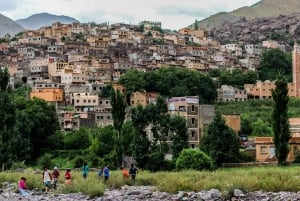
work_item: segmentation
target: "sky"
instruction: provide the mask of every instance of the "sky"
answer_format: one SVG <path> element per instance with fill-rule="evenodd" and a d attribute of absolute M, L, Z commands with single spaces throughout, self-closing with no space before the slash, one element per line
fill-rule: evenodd
<path fill-rule="evenodd" d="M 229 12 L 244 6 L 250 6 L 259 1 L 260 0 L 146 0 L 64 0 L 0 0 L 0 13 L 14 20 L 26 18 L 33 14 L 45 12 L 57 15 L 64 15 L 75 18 L 81 22 L 89 22 L 102 23 L 106 22 L 113 23 L 126 23 L 137 24 L 141 21 L 145 20 L 154 21 L 158 21 L 162 23 L 162 28 L 176 30 L 187 26 L 195 22 L 196 18 L 199 21 L 219 12 L 224 11 Z"/>

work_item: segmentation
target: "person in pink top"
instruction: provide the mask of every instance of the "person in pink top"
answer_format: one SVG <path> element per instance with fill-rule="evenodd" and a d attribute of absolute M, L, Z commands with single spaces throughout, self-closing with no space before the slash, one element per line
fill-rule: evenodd
<path fill-rule="evenodd" d="M 27 189 L 26 182 L 26 178 L 25 177 L 21 177 L 20 181 L 19 182 L 19 186 L 18 184 L 19 191 L 22 196 L 27 196 L 30 194 L 24 190 Z"/>

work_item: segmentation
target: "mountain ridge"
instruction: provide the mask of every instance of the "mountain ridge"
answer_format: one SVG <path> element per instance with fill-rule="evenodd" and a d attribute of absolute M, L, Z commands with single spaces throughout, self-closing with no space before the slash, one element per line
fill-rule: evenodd
<path fill-rule="evenodd" d="M 293 14 L 291 13 L 299 12 L 300 8 L 300 0 L 284 0 L 286 1 L 278 0 L 262 0 L 250 6 L 245 6 L 237 9 L 230 12 L 220 12 L 210 16 L 202 20 L 197 22 L 199 27 L 203 28 L 207 30 L 224 25 L 226 23 L 232 23 L 240 20 L 243 18 L 250 20 L 257 18 L 272 17 L 276 17 L 280 15 Z M 195 24 L 189 25 L 194 26 Z"/>
<path fill-rule="evenodd" d="M 16 20 L 16 22 L 26 29 L 33 30 L 37 29 L 44 26 L 49 26 L 53 23 L 56 22 L 60 22 L 65 24 L 69 24 L 75 22 L 80 22 L 76 19 L 68 16 L 62 15 L 56 15 L 45 12 L 41 13 L 34 14 L 26 18 L 22 19 Z"/>
<path fill-rule="evenodd" d="M 2 37 L 8 34 L 12 36 L 19 32 L 23 31 L 24 29 L 24 28 L 13 20 L 1 14 L 0 15 L 0 37 Z"/>

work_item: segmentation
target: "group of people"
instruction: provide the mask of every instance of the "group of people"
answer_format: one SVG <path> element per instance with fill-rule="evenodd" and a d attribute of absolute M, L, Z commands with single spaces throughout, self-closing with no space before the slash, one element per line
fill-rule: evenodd
<path fill-rule="evenodd" d="M 53 171 L 51 173 L 46 166 L 43 169 L 42 178 L 45 188 L 45 192 L 48 192 L 51 186 L 55 189 L 56 189 L 58 180 L 60 173 L 57 167 L 54 167 Z M 131 164 L 129 171 L 124 167 L 121 166 L 120 169 L 122 172 L 123 178 L 131 178 L 131 180 L 135 180 L 138 170 L 134 165 L 135 164 Z M 110 172 L 108 164 L 105 164 L 104 168 L 99 167 L 98 172 L 98 176 L 99 180 L 103 175 L 104 179 L 104 182 L 108 181 L 110 174 Z M 26 179 L 25 177 L 21 177 L 21 178 L 18 185 L 19 191 L 22 196 L 28 196 L 28 192 L 26 192 L 27 187 L 26 184 Z M 65 185 L 68 186 L 72 184 L 72 180 L 71 171 L 70 169 L 67 169 L 64 176 L 65 180 Z M 84 179 L 86 179 L 88 175 L 89 171 L 89 168 L 86 161 L 83 163 L 82 170 L 82 175 Z"/>

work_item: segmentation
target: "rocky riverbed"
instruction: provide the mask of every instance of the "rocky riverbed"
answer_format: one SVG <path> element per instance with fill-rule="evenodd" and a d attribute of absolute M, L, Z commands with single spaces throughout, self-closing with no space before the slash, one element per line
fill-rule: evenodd
<path fill-rule="evenodd" d="M 193 192 L 189 192 L 181 191 L 176 194 L 172 194 L 158 191 L 155 187 L 151 186 L 124 186 L 120 189 L 107 189 L 103 196 L 101 197 L 92 198 L 88 196 L 81 193 L 59 194 L 52 192 L 47 193 L 34 191 L 29 191 L 30 195 L 27 197 L 23 197 L 15 192 L 15 184 L 7 183 L 3 183 L 3 187 L 0 191 L 0 201 L 26 201 L 24 200 L 33 201 L 105 201 L 138 201 L 142 200 L 149 201 L 228 201 L 295 201 L 300 200 L 300 192 L 265 192 L 259 191 L 247 193 L 242 192 L 241 190 L 237 189 L 230 193 L 225 192 L 221 192 L 216 189 L 212 189 L 207 191 Z"/>

